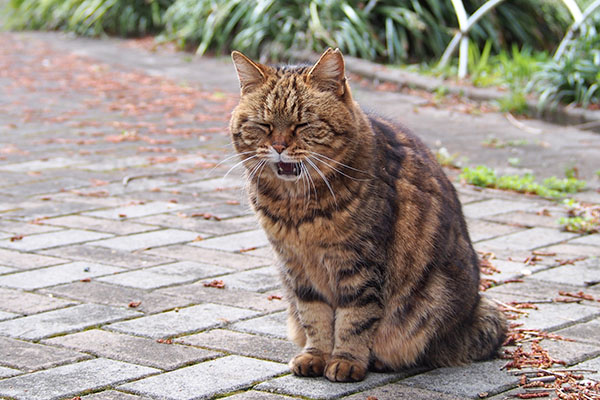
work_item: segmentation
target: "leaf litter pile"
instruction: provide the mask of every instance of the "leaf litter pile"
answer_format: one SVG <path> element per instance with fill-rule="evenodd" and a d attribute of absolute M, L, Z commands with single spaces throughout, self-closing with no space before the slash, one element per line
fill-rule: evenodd
<path fill-rule="evenodd" d="M 108 155 L 113 154 L 142 158 L 145 165 L 157 166 L 175 163 L 183 157 L 194 156 L 197 165 L 187 163 L 183 172 L 193 172 L 222 158 L 222 154 L 207 154 L 200 145 L 217 135 L 225 137 L 230 112 L 237 100 L 235 95 L 206 91 L 194 84 L 184 84 L 162 77 L 150 75 L 138 70 L 113 67 L 96 60 L 54 48 L 50 44 L 31 38 L 24 40 L 11 33 L 1 32 L 0 37 L 0 79 L 6 82 L 3 109 L 11 123 L 0 126 L 8 130 L 27 129 L 39 132 L 27 143 L 27 150 L 19 148 L 20 144 L 0 145 L 0 160 L 10 160 L 40 152 L 40 158 L 47 157 L 49 149 L 66 145 L 76 145 L 71 153 L 78 158 L 88 157 L 99 162 Z M 105 197 L 105 193 L 96 191 L 96 197 Z M 78 191 L 77 195 L 86 196 L 86 191 Z M 33 171 L 43 177 L 44 172 Z"/>
<path fill-rule="evenodd" d="M 507 336 L 503 344 L 504 349 L 501 357 L 507 361 L 503 368 L 515 374 L 520 375 L 519 390 L 509 397 L 521 399 L 529 399 L 548 398 L 564 400 L 600 400 L 600 382 L 586 378 L 584 373 L 594 373 L 598 371 L 586 370 L 566 369 L 566 362 L 555 358 L 540 344 L 541 340 L 564 341 L 575 341 L 555 334 L 544 332 L 536 329 L 524 328 L 522 323 L 515 322 L 510 324 Z M 499 303 L 508 320 L 516 320 L 528 314 L 528 310 L 537 310 L 538 306 L 532 302 L 511 302 L 507 304 Z M 558 296 L 550 301 L 555 303 L 590 302 L 600 302 L 597 298 L 582 291 L 575 292 L 559 291 Z M 485 275 L 492 275 L 500 272 L 490 261 L 495 258 L 494 253 L 480 253 L 480 272 Z M 555 254 L 544 254 L 537 252 L 533 252 L 532 256 L 523 261 L 525 265 L 532 265 L 541 260 L 541 256 L 554 256 Z M 495 280 L 483 278 L 481 286 L 483 291 L 497 284 Z M 558 265 L 573 264 L 580 259 L 563 261 L 557 259 Z"/>

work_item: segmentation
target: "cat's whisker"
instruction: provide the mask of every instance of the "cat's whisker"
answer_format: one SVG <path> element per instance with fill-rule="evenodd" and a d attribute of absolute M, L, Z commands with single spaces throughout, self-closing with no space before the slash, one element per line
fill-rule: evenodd
<path fill-rule="evenodd" d="M 222 179 L 224 181 L 232 170 L 241 165 L 247 161 L 251 160 L 260 156 L 257 154 L 254 155 L 248 158 L 244 159 L 237 163 L 229 169 Z"/>
<path fill-rule="evenodd" d="M 305 210 L 307 209 L 310 203 L 311 197 L 311 183 L 309 179 L 311 179 L 307 169 L 303 162 L 301 160 L 300 164 L 302 181 L 303 181 L 303 187 L 305 202 Z M 315 191 L 315 195 L 316 197 L 316 193 Z"/>
<path fill-rule="evenodd" d="M 248 180 L 252 181 L 255 175 L 264 163 L 268 162 L 266 161 L 268 160 L 262 159 L 254 165 L 248 174 Z"/>
<path fill-rule="evenodd" d="M 315 154 L 313 154 L 314 159 L 324 164 L 333 170 L 350 179 L 356 181 L 361 181 L 363 182 L 371 180 L 369 179 L 364 179 L 356 178 L 346 174 L 330 164 L 325 161 L 321 159 Z"/>
<path fill-rule="evenodd" d="M 310 191 L 313 190 L 315 194 L 315 201 L 318 201 L 316 189 L 314 185 L 314 183 L 306 165 L 302 162 L 301 163 L 301 168 L 303 175 L 307 177 L 306 178 L 308 189 L 308 200 L 307 205 L 310 201 L 311 197 Z"/>
<path fill-rule="evenodd" d="M 227 157 L 219 162 L 212 168 L 207 172 L 205 173 L 204 178 L 206 178 L 210 176 L 215 170 L 217 168 L 226 162 L 237 157 L 242 156 L 248 154 L 257 153 L 254 151 L 245 151 L 247 152 L 237 153 Z"/>
<path fill-rule="evenodd" d="M 261 178 L 262 171 L 266 165 L 267 165 L 268 161 L 267 159 L 263 159 L 261 164 L 260 165 L 260 169 L 258 172 L 257 178 L 256 187 L 257 192 L 259 192 L 260 180 L 260 176 Z"/>
<path fill-rule="evenodd" d="M 340 162 L 322 154 L 313 151 L 309 151 L 310 154 L 318 158 L 320 157 L 346 168 L 371 176 L 371 174 L 367 171 L 361 170 L 348 165 L 344 163 Z"/>
<path fill-rule="evenodd" d="M 334 202 L 337 208 L 337 202 L 336 197 L 332 188 L 328 180 L 325 175 L 318 167 L 309 157 L 305 159 L 309 164 L 321 177 L 329 190 L 333 197 Z"/>

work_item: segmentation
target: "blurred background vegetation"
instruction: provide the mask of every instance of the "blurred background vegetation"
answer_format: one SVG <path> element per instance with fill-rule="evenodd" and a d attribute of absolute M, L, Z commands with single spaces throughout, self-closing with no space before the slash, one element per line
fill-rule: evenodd
<path fill-rule="evenodd" d="M 236 49 L 261 60 L 277 61 L 286 59 L 291 51 L 309 50 L 320 52 L 327 47 L 339 47 L 344 53 L 370 60 L 397 65 L 418 64 L 420 70 L 448 77 L 454 75 L 455 65 L 440 70 L 435 68 L 436 62 L 459 27 L 451 0 L 242 0 L 9 0 L 5 13 L 5 26 L 11 29 L 63 30 L 91 36 L 107 35 L 136 36 L 155 34 L 158 40 L 175 42 L 182 48 L 202 54 L 224 54 Z M 505 108 L 515 110 L 525 99 L 525 90 L 537 93 L 543 106 L 563 102 L 595 107 L 600 103 L 600 43 L 595 33 L 578 36 L 560 60 L 553 61 L 551 55 L 573 21 L 568 9 L 558 0 L 506 0 L 484 17 L 470 32 L 471 45 L 469 62 L 470 82 L 478 86 L 497 85 L 512 89 L 513 96 Z M 472 14 L 486 0 L 463 0 L 467 13 Z M 593 0 L 577 0 L 581 8 L 587 7 Z M 600 27 L 600 18 L 595 18 L 590 24 Z"/>

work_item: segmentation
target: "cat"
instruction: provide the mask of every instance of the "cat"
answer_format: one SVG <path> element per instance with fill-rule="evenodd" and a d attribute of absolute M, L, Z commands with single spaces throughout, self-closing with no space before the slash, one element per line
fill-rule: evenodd
<path fill-rule="evenodd" d="M 472 246 L 455 189 L 427 147 L 406 128 L 376 115 L 366 115 L 352 98 L 341 51 L 328 49 L 313 66 L 267 66 L 253 61 L 237 51 L 231 53 L 241 87 L 240 101 L 232 113 L 230 128 L 232 143 L 246 169 L 249 200 L 277 256 L 282 281 L 288 302 L 288 334 L 303 350 L 289 362 L 291 371 L 298 376 L 324 376 L 331 381 L 361 381 L 370 369 L 377 371 L 397 370 L 417 365 L 453 366 L 494 357 L 506 334 L 506 320 L 495 305 L 479 294 L 479 259 Z"/>

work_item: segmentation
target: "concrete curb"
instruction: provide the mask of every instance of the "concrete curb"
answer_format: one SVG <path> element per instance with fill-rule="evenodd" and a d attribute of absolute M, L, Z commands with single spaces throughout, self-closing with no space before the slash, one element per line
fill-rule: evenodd
<path fill-rule="evenodd" d="M 494 88 L 482 88 L 462 85 L 436 77 L 427 76 L 404 70 L 388 68 L 384 65 L 351 56 L 344 56 L 347 69 L 351 72 L 375 81 L 396 83 L 402 87 L 406 87 L 424 90 L 430 92 L 443 88 L 450 94 L 465 97 L 472 100 L 481 102 L 496 101 L 506 96 L 507 92 Z M 528 99 L 527 104 L 529 114 L 536 118 L 542 119 L 546 121 L 592 131 L 600 133 L 600 111 L 587 110 L 570 106 L 548 107 L 540 111 L 537 106 L 537 102 Z M 315 60 L 320 56 L 312 52 L 295 52 L 291 55 L 295 60 L 300 61 Z"/>

